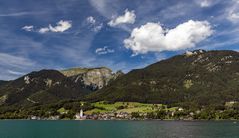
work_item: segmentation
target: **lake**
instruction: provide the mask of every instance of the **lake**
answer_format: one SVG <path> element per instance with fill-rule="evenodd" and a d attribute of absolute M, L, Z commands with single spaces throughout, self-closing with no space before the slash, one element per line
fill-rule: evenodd
<path fill-rule="evenodd" d="M 239 138 L 239 122 L 227 121 L 93 121 L 89 120 L 85 121 L 38 121 L 16 120 L 2 120 L 0 123 L 0 138 L 158 138 L 221 138 Z"/>

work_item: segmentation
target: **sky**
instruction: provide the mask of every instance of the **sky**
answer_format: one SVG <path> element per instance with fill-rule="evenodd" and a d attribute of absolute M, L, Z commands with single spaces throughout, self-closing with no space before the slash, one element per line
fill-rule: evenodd
<path fill-rule="evenodd" d="M 75 67 L 98 67 L 105 66 L 110 68 L 114 71 L 120 70 L 127 72 L 133 69 L 142 68 L 159 61 L 184 52 L 197 49 L 214 50 L 239 50 L 238 46 L 239 42 L 239 0 L 129 0 L 36 0 L 0 0 L 0 80 L 10 80 L 15 79 L 27 73 L 43 69 L 55 69 L 60 70 Z"/>

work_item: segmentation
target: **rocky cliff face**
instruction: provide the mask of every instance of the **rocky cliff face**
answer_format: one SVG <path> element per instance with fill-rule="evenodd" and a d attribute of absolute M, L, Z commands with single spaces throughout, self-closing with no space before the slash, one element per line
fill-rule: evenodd
<path fill-rule="evenodd" d="M 91 69 L 89 68 L 72 68 L 68 69 L 59 71 L 67 77 L 71 77 L 79 74 L 82 74 L 88 71 L 89 70 Z"/>
<path fill-rule="evenodd" d="M 64 74 L 68 76 L 76 83 L 83 86 L 84 87 L 94 91 L 99 89 L 103 88 L 103 87 L 108 85 L 110 81 L 114 80 L 118 77 L 122 75 L 123 75 L 123 73 L 119 71 L 115 73 L 113 73 L 111 69 L 104 67 L 100 67 L 102 68 L 93 68 L 85 69 L 87 68 L 81 69 L 82 68 L 77 69 L 77 68 L 71 70 L 70 68 L 67 72 L 65 71 L 64 70 Z"/>

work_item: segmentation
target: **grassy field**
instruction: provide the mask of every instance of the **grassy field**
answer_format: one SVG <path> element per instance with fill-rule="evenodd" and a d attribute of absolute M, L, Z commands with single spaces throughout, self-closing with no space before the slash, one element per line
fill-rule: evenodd
<path fill-rule="evenodd" d="M 99 113 L 114 112 L 125 112 L 129 113 L 136 112 L 150 112 L 155 111 L 161 109 L 163 105 L 161 104 L 147 104 L 135 102 L 118 102 L 111 104 L 107 103 L 102 101 L 103 102 L 99 102 L 93 103 L 92 104 L 95 108 L 91 110 L 87 111 L 85 111 L 85 114 Z"/>
<path fill-rule="evenodd" d="M 62 107 L 63 108 L 58 109 L 57 112 L 61 114 L 64 114 L 68 112 L 70 110 L 66 110 L 66 109 Z"/>

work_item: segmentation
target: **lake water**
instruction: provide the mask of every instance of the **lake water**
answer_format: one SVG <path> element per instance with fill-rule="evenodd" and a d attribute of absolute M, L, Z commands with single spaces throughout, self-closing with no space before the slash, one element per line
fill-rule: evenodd
<path fill-rule="evenodd" d="M 14 120 L 2 120 L 0 123 L 0 138 L 239 138 L 239 122 L 225 121 L 89 121 L 36 121 Z"/>

